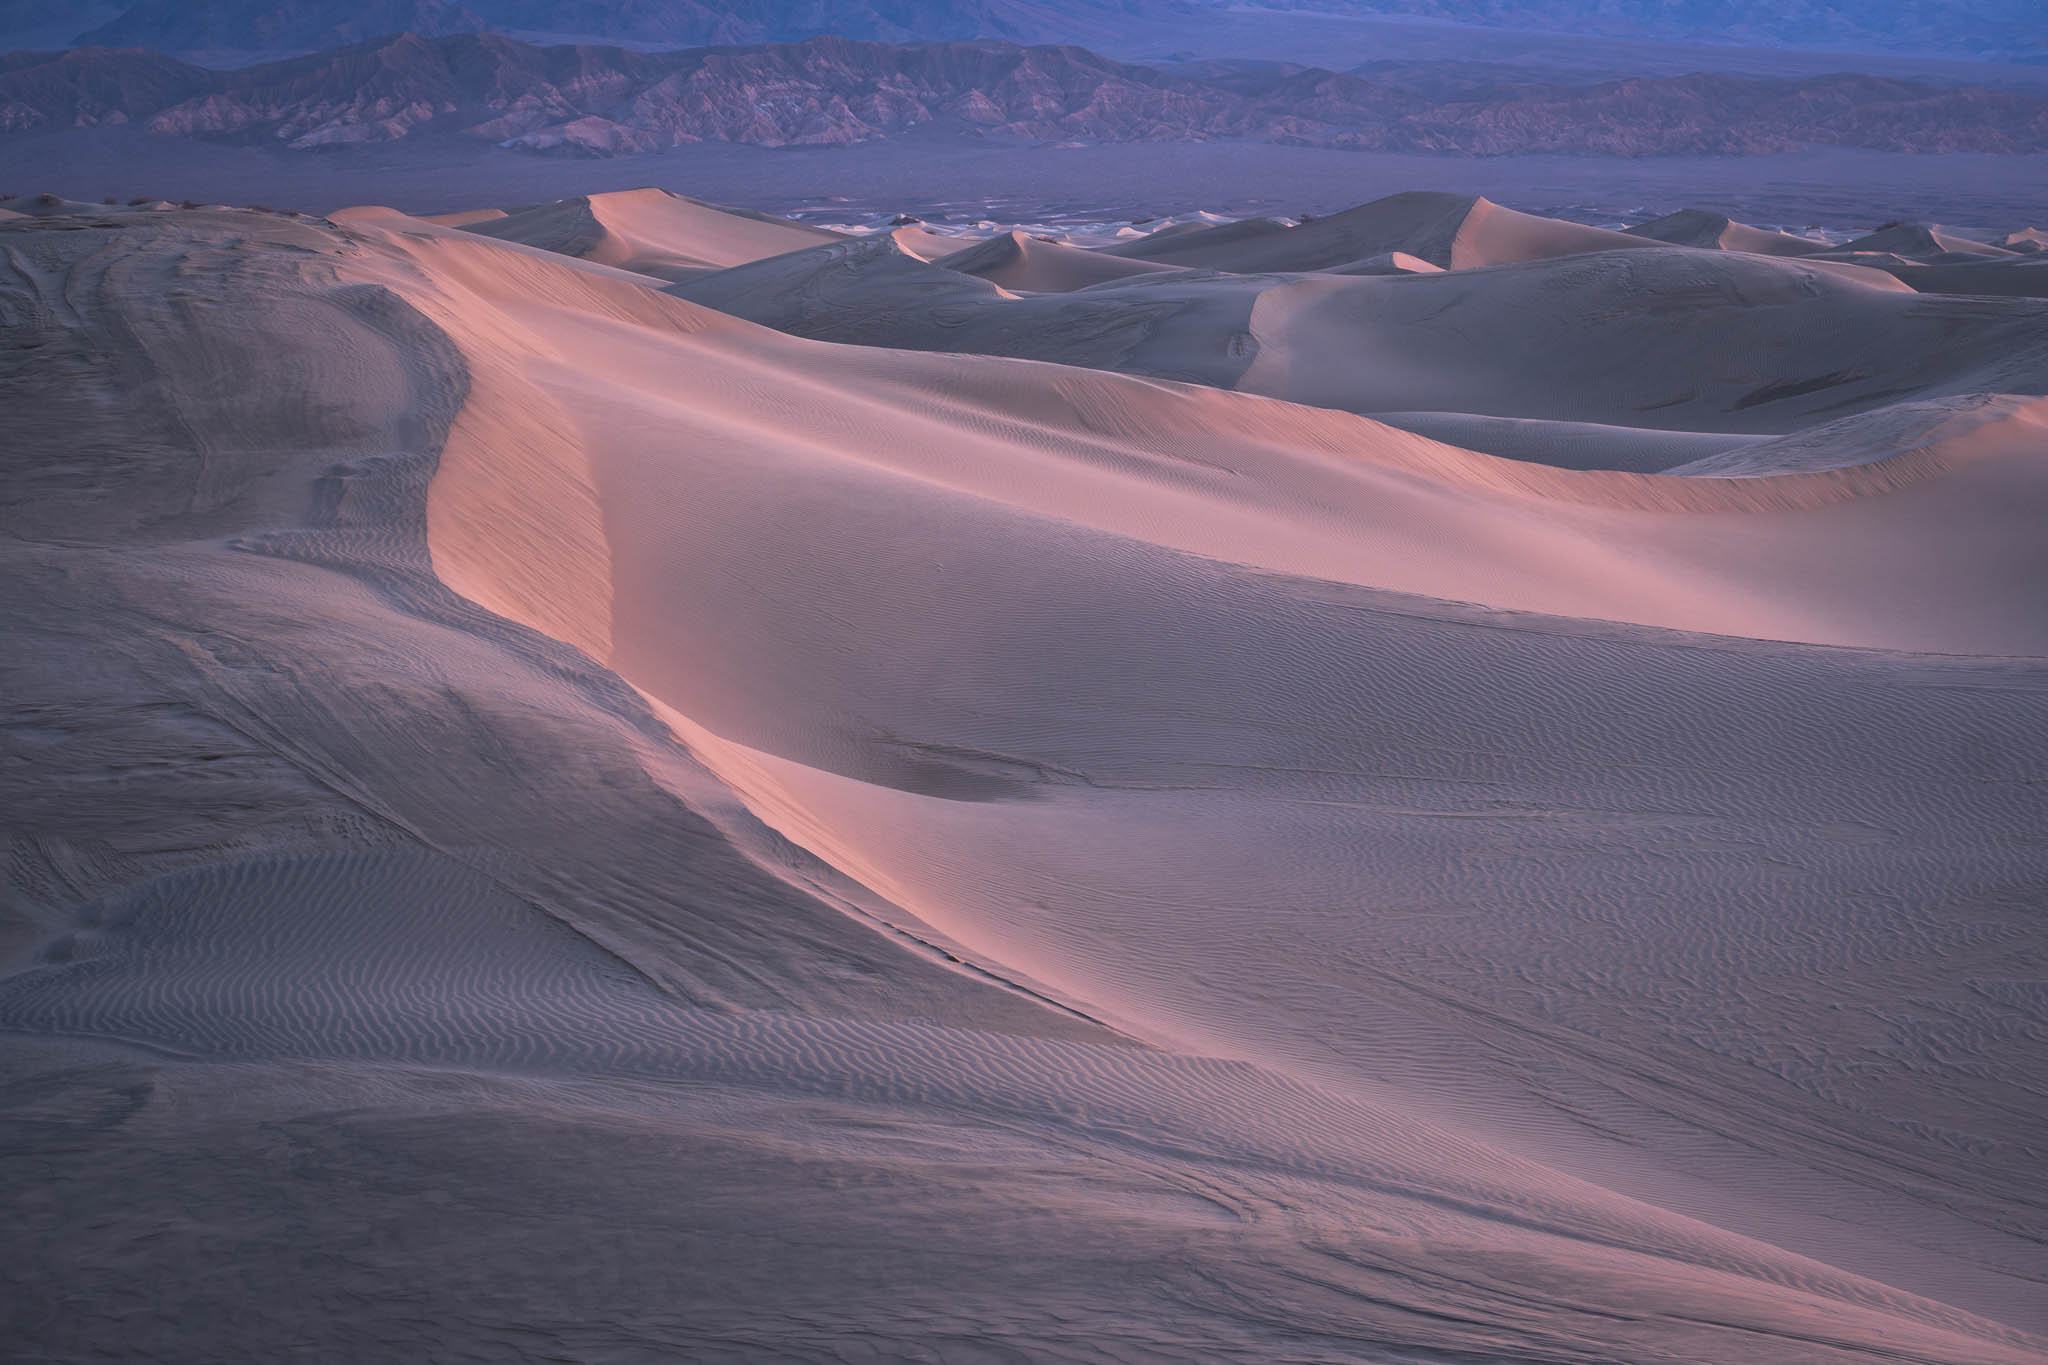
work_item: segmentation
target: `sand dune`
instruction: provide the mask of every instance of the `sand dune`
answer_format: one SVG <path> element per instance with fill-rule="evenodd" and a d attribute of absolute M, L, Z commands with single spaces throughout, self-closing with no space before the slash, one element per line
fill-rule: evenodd
<path fill-rule="evenodd" d="M 1678 245 L 1784 256 L 1802 256 L 1826 249 L 1825 243 L 1780 232 L 1759 229 L 1733 221 L 1723 215 L 1697 209 L 1687 209 L 1626 229 L 1626 233 Z"/>
<path fill-rule="evenodd" d="M 1440 272 L 1443 268 L 1405 252 L 1391 251 L 1330 268 L 1327 273 L 1353 275 L 1430 274 Z"/>
<path fill-rule="evenodd" d="M 1597 251 L 1662 245 L 1654 240 L 1516 212 L 1479 197 L 1433 192 L 1409 192 L 1384 198 L 1344 212 L 1286 227 L 1268 220 L 1251 220 L 1165 238 L 1155 237 L 1110 250 L 1120 255 L 1206 269 L 1248 273 L 1325 270 L 1394 251 L 1409 254 L 1446 269 L 1464 269 Z"/>
<path fill-rule="evenodd" d="M 511 216 L 508 211 L 501 209 L 479 209 L 421 216 L 423 221 L 439 226 L 454 227 L 468 227 L 480 223 L 502 220 Z"/>
<path fill-rule="evenodd" d="M 1771 440 L 1768 436 L 1745 436 L 1714 432 L 1661 431 L 1646 428 L 1515 417 L 1497 417 L 1458 412 L 1375 412 L 1375 420 L 1449 445 L 1511 459 L 1569 469 L 1656 473 L 1669 471 L 1707 457 Z"/>
<path fill-rule="evenodd" d="M 9 195 L 0 201 L 0 209 L 15 217 L 50 218 L 67 218 L 80 215 L 104 212 L 104 206 L 70 200 L 54 194 L 35 195 Z"/>
<path fill-rule="evenodd" d="M 2048 425 L 2041 304 L 1937 297 L 1743 250 L 1601 250 L 1476 269 L 1456 254 L 1532 247 L 1534 230 L 1468 205 L 1443 272 L 1391 277 L 1158 270 L 1081 286 L 1077 256 L 1014 240 L 935 261 L 888 233 L 756 260 L 662 291 L 617 260 L 377 210 L 321 222 L 218 210 L 1 224 L 0 318 L 35 344 L 0 353 L 14 455 L 2 466 L 8 625 L 10 876 L 0 1002 L 11 1207 L 0 1245 L 40 1354 L 62 1358 L 460 1358 L 1773 1361 L 2017 1365 L 2048 1352 L 2039 1150 L 2048 1035 L 2038 914 L 2048 721 Z M 1336 220 L 1237 234 L 1246 251 Z"/>
<path fill-rule="evenodd" d="M 1039 240 L 1013 230 L 954 253 L 929 259 L 942 268 L 986 279 L 1008 290 L 1028 292 L 1069 292 L 1113 280 L 1177 268 L 1163 263 L 1123 259 L 1099 252 Z"/>
<path fill-rule="evenodd" d="M 962 238 L 933 232 L 917 226 L 902 226 L 894 229 L 887 234 L 899 249 L 921 260 L 931 261 L 962 251 Z"/>
<path fill-rule="evenodd" d="M 656 188 L 593 195 L 491 215 L 458 214 L 434 220 L 478 233 L 673 281 L 836 239 L 839 233 L 707 204 Z"/>
<path fill-rule="evenodd" d="M 1891 253 L 1910 258 L 1958 256 L 1980 256 L 1995 257 L 2009 254 L 2007 249 L 1920 224 L 1899 224 L 1885 228 L 1843 244 L 1838 250 L 1846 253 L 1867 252 Z"/>
<path fill-rule="evenodd" d="M 2048 259 L 2037 253 L 1988 258 L 1979 256 L 1945 256 L 1937 260 L 1917 260 L 1889 254 L 1862 254 L 1862 258 L 1919 292 L 1987 296 L 2048 298 Z"/>
<path fill-rule="evenodd" d="M 1885 272 L 1738 253 L 1679 250 L 1603 252 L 1496 268 L 1400 277 L 1330 275 L 1240 276 L 1203 271 L 1150 275 L 1061 295 L 1016 297 L 871 239 L 777 257 L 677 286 L 681 296 L 785 331 L 831 341 L 1020 357 L 1195 382 L 1360 413 L 1426 410 L 1682 431 L 1772 435 L 1892 402 L 1970 392 L 2048 393 L 2048 314 L 2025 298 L 1996 303 L 1924 298 Z"/>

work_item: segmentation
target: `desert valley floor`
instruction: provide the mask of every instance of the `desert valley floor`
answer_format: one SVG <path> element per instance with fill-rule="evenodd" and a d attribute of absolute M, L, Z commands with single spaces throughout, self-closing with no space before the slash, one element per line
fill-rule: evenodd
<path fill-rule="evenodd" d="M 905 225 L 852 234 L 645 190 L 431 217 L 12 200 L 0 205 L 1 558 L 0 1333 L 21 1361 L 793 1361 L 2041 1363 L 2048 1337 L 2048 240 L 2019 221 L 1981 239 L 1909 224 L 1827 241 L 1688 211 L 1622 233 L 1419 192 L 1304 221 L 1191 216 L 1063 234 Z"/>

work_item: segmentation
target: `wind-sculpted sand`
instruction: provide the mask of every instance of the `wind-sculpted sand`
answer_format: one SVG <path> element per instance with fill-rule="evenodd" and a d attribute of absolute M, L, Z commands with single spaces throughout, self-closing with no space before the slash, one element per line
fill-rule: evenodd
<path fill-rule="evenodd" d="M 1108 249 L 1114 254 L 1181 265 L 1243 273 L 1338 269 L 1347 263 L 1399 251 L 1448 270 L 1495 265 L 1591 252 L 1663 245 L 1654 239 L 1519 213 L 1481 197 L 1410 191 L 1333 215 L 1290 225 L 1262 219 L 1221 224 L 1202 231 L 1150 238 Z"/>
<path fill-rule="evenodd" d="M 645 189 L 613 193 L 521 208 L 443 216 L 434 221 L 494 238 L 525 244 L 639 273 L 677 280 L 830 241 L 839 235 L 826 230 L 709 205 L 661 190 Z"/>
<path fill-rule="evenodd" d="M 1405 275 L 1241 274 L 1191 269 L 1116 280 L 1069 292 L 1025 294 L 912 255 L 884 236 L 779 256 L 674 286 L 680 296 L 805 337 L 872 345 L 1021 357 L 1193 382 L 1366 414 L 1422 410 L 1729 434 L 1774 434 L 1907 399 L 1985 392 L 2048 392 L 2048 301 L 1924 295 L 1883 271 L 1735 252 L 1670 249 L 1598 252 L 1489 268 Z"/>
<path fill-rule="evenodd" d="M 1331 267 L 1399 251 L 1441 271 L 1268 274 L 1024 235 L 964 243 L 912 227 L 666 281 L 771 224 L 698 205 L 624 251 L 531 231 L 551 210 L 448 219 L 74 208 L 0 224 L 4 462 L 7 898 L 0 930 L 7 1333 L 36 1359 L 2038 1362 L 2044 1352 L 2048 817 L 2048 328 L 2037 300 L 1919 294 L 1888 274 L 1697 241 L 1490 238 L 1495 264 L 1386 240 Z M 603 196 L 559 209 L 633 237 Z"/>

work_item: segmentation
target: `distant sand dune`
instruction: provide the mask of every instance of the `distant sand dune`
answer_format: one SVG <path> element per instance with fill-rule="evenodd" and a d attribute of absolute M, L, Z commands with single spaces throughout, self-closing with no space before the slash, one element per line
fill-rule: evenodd
<path fill-rule="evenodd" d="M 470 221 L 447 223 L 487 236 L 527 244 L 640 273 L 675 280 L 835 239 L 833 232 L 704 204 L 662 190 L 646 189 L 602 194 L 505 212 L 496 216 L 452 215 Z"/>
<path fill-rule="evenodd" d="M 1116 254 L 1186 266 L 1244 273 L 1321 270 L 1392 251 L 1410 254 L 1445 269 L 1463 269 L 1605 250 L 1662 245 L 1656 240 L 1519 213 L 1480 197 L 1418 191 L 1394 195 L 1348 211 L 1287 227 L 1231 224 L 1110 249 Z"/>
<path fill-rule="evenodd" d="M 1730 220 L 1727 216 L 1696 209 L 1687 209 L 1626 229 L 1627 233 L 1673 244 L 1781 256 L 1802 256 L 1826 249 L 1826 243 L 1781 232 L 1763 230 Z"/>
<path fill-rule="evenodd" d="M 1845 252 L 1890 252 L 1905 256 L 1953 255 L 1999 257 L 2009 254 L 2008 249 L 1962 237 L 1936 228 L 1912 224 L 1901 224 L 1882 229 L 1844 244 L 1840 249 Z"/>
<path fill-rule="evenodd" d="M 1120 259 L 1104 253 L 1036 240 L 1023 233 L 1013 231 L 934 260 L 942 268 L 987 279 L 1009 290 L 1035 292 L 1067 292 L 1117 279 L 1176 268 L 1163 263 Z"/>
<path fill-rule="evenodd" d="M 1884 272 L 1739 253 L 1680 250 L 1601 252 L 1486 269 L 1407 276 L 1240 276 L 1193 270 L 1112 281 L 1063 295 L 1016 298 L 870 239 L 776 257 L 677 286 L 676 294 L 798 335 L 875 345 L 1014 356 L 1184 380 L 1363 413 L 1427 410 L 1671 430 L 1773 434 L 1904 399 L 1976 392 L 2048 393 L 2048 312 L 2028 299 L 2000 303 L 1925 299 Z"/>

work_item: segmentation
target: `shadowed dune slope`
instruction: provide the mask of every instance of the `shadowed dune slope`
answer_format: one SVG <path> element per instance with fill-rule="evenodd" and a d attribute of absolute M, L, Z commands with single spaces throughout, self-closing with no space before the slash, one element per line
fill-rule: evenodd
<path fill-rule="evenodd" d="M 2020 304 L 1924 299 L 1745 254 L 1641 250 L 1416 279 L 1238 279 L 1167 272 L 1029 300 L 882 242 L 840 243 L 723 273 L 821 297 L 874 269 L 940 316 L 1117 294 L 1248 316 L 1253 370 L 1364 316 L 1433 344 L 1411 295 L 1445 311 L 1573 305 L 1585 394 L 1654 390 L 1600 312 L 1633 289 L 1639 316 L 1692 308 L 1734 356 L 1774 318 L 1783 357 L 1846 327 L 1931 363 L 1918 327 L 1946 329 L 1951 365 L 1906 398 L 1839 415 L 1709 432 L 1683 475 L 1565 468 L 1461 448 L 1341 410 L 1104 369 L 799 338 L 669 295 L 635 275 L 387 212 L 324 223 L 214 211 L 1 223 L 0 319 L 37 343 L 0 353 L 14 452 L 0 468 L 8 633 L 6 960 L 0 1178 L 24 1214 L 0 1227 L 9 1286 L 68 1307 L 24 1319 L 30 1349 L 64 1359 L 366 1358 L 406 1349 L 515 1358 L 906 1359 L 1672 1361 L 2017 1365 L 2041 1359 L 2048 1214 L 2038 1188 L 2048 955 L 2033 908 L 2047 780 L 2047 409 L 2038 397 L 1959 390 L 2026 374 Z"/>
<path fill-rule="evenodd" d="M 2037 253 L 1994 258 L 1965 256 L 1945 258 L 1938 262 L 1924 262 L 1893 256 L 1881 258 L 1881 267 L 1917 292 L 1992 297 L 2048 298 L 2048 256 Z"/>

